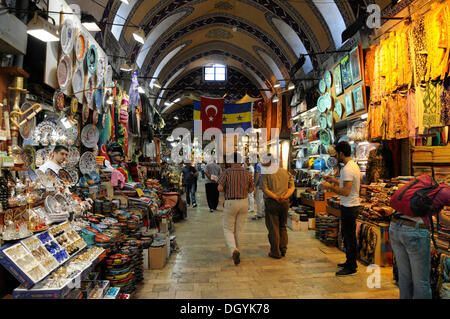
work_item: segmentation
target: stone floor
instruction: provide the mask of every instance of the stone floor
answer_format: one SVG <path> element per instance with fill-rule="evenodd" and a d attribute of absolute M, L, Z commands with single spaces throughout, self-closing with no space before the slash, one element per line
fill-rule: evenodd
<path fill-rule="evenodd" d="M 225 245 L 222 227 L 222 209 L 223 197 L 222 193 L 218 211 L 210 214 L 206 201 L 203 182 L 201 179 L 198 184 L 197 200 L 198 208 L 188 208 L 188 219 L 175 224 L 176 240 L 180 249 L 178 253 L 172 253 L 165 268 L 161 270 L 146 270 L 143 283 L 139 285 L 135 295 L 136 299 L 171 299 L 175 298 L 190 299 L 268 298 L 273 299 L 377 299 L 381 298 L 394 299 L 399 298 L 399 290 L 392 281 L 392 267 L 381 267 L 381 288 L 368 288 L 367 283 L 370 273 L 366 272 L 367 267 L 359 263 L 358 275 L 346 277 L 335 277 L 336 264 L 345 261 L 345 254 L 336 248 L 326 246 L 314 237 L 314 231 L 293 232 L 288 229 L 289 243 L 286 258 L 278 260 L 267 257 L 269 248 L 264 219 L 253 221 L 249 215 L 241 249 L 241 262 L 238 266 L 234 265 L 229 252 Z"/>

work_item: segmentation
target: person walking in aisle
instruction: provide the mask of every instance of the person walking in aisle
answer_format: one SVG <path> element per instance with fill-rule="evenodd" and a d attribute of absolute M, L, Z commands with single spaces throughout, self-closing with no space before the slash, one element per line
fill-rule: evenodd
<path fill-rule="evenodd" d="M 279 167 L 276 173 L 270 174 L 264 174 L 261 181 L 265 202 L 265 219 L 270 247 L 269 257 L 279 259 L 285 256 L 287 249 L 288 242 L 287 225 L 288 212 L 290 204 L 289 199 L 295 191 L 295 187 L 293 177 L 288 171 L 283 168 Z M 269 167 L 273 158 L 271 154 L 268 154 L 269 161 L 263 165 Z"/>
<path fill-rule="evenodd" d="M 254 181 L 255 187 L 254 196 L 257 207 L 257 209 L 253 211 L 255 212 L 253 217 L 251 218 L 254 220 L 264 217 L 264 195 L 261 187 L 262 171 L 262 163 L 261 165 L 259 154 L 257 156 L 257 163 L 255 164 L 254 171 Z"/>
<path fill-rule="evenodd" d="M 195 197 L 194 184 L 195 181 L 193 176 L 197 174 L 196 168 L 192 166 L 191 161 L 185 161 L 185 166 L 182 167 L 182 183 L 185 189 L 186 195 L 186 202 L 189 208 L 192 199 L 193 208 L 197 206 Z"/>
<path fill-rule="evenodd" d="M 253 192 L 254 188 L 253 181 L 248 171 L 245 170 L 238 161 L 238 153 L 233 153 L 234 161 L 230 168 L 226 169 L 220 176 L 218 180 L 218 188 L 219 192 L 224 192 L 225 198 L 223 216 L 223 224 L 225 240 L 227 245 L 232 253 L 232 258 L 236 266 L 240 263 L 240 240 L 245 227 L 248 210 L 248 193 Z"/>
<path fill-rule="evenodd" d="M 249 212 L 254 212 L 254 199 L 255 191 L 252 192 L 248 194 L 249 208 Z M 252 180 L 254 177 L 254 168 L 249 161 L 249 158 L 247 158 L 246 165 L 245 169 L 250 173 Z"/>
<path fill-rule="evenodd" d="M 213 160 L 207 164 L 204 170 L 205 175 L 207 179 L 205 185 L 206 194 L 208 205 L 211 213 L 218 208 L 219 196 L 218 185 L 217 181 L 222 172 L 222 168 Z"/>
<path fill-rule="evenodd" d="M 202 162 L 200 167 L 202 175 L 202 179 L 205 179 L 205 170 L 206 166 L 205 162 Z"/>
<path fill-rule="evenodd" d="M 340 171 L 340 178 L 339 180 L 331 176 L 324 176 L 326 182 L 321 184 L 322 188 L 340 195 L 340 206 L 342 231 L 344 239 L 344 244 L 346 252 L 346 262 L 338 265 L 342 269 L 336 273 L 336 276 L 345 276 L 357 274 L 357 264 L 356 260 L 357 256 L 356 227 L 356 220 L 360 210 L 360 184 L 361 176 L 359 166 L 355 163 L 351 157 L 351 147 L 349 143 L 344 141 L 338 143 L 335 149 L 337 158 L 339 163 L 343 163 L 344 167 Z"/>
<path fill-rule="evenodd" d="M 199 176 L 199 172 L 194 165 L 194 166 L 191 167 L 191 171 L 193 176 L 193 194 L 194 200 L 197 190 L 197 184 Z M 198 205 L 196 203 L 195 206 L 193 204 L 193 207 L 195 207 Z"/>
<path fill-rule="evenodd" d="M 405 214 L 406 210 L 403 212 L 397 211 L 391 219 L 389 230 L 389 236 L 391 244 L 396 260 L 399 278 L 400 299 L 432 299 L 432 292 L 430 280 L 431 266 L 431 242 L 430 230 L 432 225 L 429 220 L 430 214 L 439 214 L 443 207 L 450 205 L 450 187 L 447 185 L 440 185 L 436 188 L 425 195 L 432 199 L 431 211 L 423 217 L 411 216 L 411 213 Z M 412 188 L 416 180 L 420 181 L 419 188 L 434 186 L 434 182 L 430 176 L 422 175 L 415 180 L 410 182 Z M 408 184 L 401 188 L 392 196 L 400 199 L 400 194 L 405 193 Z M 406 194 L 403 198 L 407 197 L 402 204 L 403 207 L 411 207 L 411 202 L 410 197 Z M 392 202 L 390 206 L 394 206 Z"/>

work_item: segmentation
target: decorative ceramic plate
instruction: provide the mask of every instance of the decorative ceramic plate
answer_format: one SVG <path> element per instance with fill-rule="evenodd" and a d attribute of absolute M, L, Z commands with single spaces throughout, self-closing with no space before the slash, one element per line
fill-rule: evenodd
<path fill-rule="evenodd" d="M 332 128 L 333 124 L 333 116 L 332 111 L 331 113 L 330 111 L 326 113 L 326 116 L 328 128 Z"/>
<path fill-rule="evenodd" d="M 324 102 L 325 102 L 324 100 L 324 96 L 320 96 L 318 99 L 317 104 L 318 110 L 323 113 L 324 112 L 326 111 L 326 107 Z"/>
<path fill-rule="evenodd" d="M 106 62 L 106 58 L 102 56 L 98 58 L 98 62 L 96 70 L 97 80 L 98 83 L 104 82 L 103 81 L 105 74 L 107 65 Z"/>
<path fill-rule="evenodd" d="M 72 61 L 68 55 L 63 55 L 60 60 L 57 69 L 57 75 L 58 83 L 61 89 L 64 90 L 68 88 L 72 74 L 73 64 L 72 66 Z"/>
<path fill-rule="evenodd" d="M 98 121 L 98 112 L 99 111 L 95 110 L 93 112 L 92 122 L 93 120 L 93 125 L 96 125 Z"/>
<path fill-rule="evenodd" d="M 42 121 L 36 128 L 33 135 L 36 136 L 38 141 L 43 145 L 48 145 L 51 141 L 52 138 L 54 138 L 54 134 L 56 131 L 56 126 L 53 122 L 47 121 Z"/>
<path fill-rule="evenodd" d="M 97 165 L 96 159 L 94 154 L 93 153 L 88 151 L 83 154 L 80 159 L 79 163 L 79 167 L 82 174 L 88 174 L 91 172 L 96 171 Z"/>
<path fill-rule="evenodd" d="M 324 77 L 325 83 L 327 87 L 327 88 L 331 88 L 332 84 L 332 75 L 330 71 L 328 69 L 326 72 L 325 70 L 325 75 Z"/>
<path fill-rule="evenodd" d="M 73 93 L 81 103 L 83 101 L 84 91 L 84 72 L 83 67 L 81 64 L 77 64 L 76 68 L 73 75 L 72 82 Z"/>
<path fill-rule="evenodd" d="M 64 109 L 65 105 L 65 100 L 63 92 L 60 90 L 56 90 L 54 94 L 53 101 L 53 106 L 56 111 L 61 111 Z"/>
<path fill-rule="evenodd" d="M 327 127 L 327 119 L 325 114 L 320 114 L 318 122 L 319 122 L 319 125 L 322 130 L 325 130 Z"/>
<path fill-rule="evenodd" d="M 33 134 L 36 124 L 36 116 L 33 117 L 33 118 L 29 120 L 24 124 L 19 129 L 21 137 L 25 140 L 32 138 Z M 20 109 L 23 112 L 27 111 L 25 110 L 31 109 L 18 120 L 20 121 L 20 122 L 30 115 L 34 112 L 31 108 L 32 104 L 30 102 L 26 102 L 24 103 L 23 103 Z"/>
<path fill-rule="evenodd" d="M 49 148 L 42 148 L 44 149 L 39 149 L 36 153 L 36 167 L 40 167 L 41 166 L 50 158 L 50 154 L 51 152 Z"/>
<path fill-rule="evenodd" d="M 58 176 L 63 182 L 71 185 L 73 184 L 72 177 L 69 173 L 69 172 L 64 169 L 60 169 L 58 175 Z M 61 199 L 62 197 L 61 195 L 57 195 L 54 197 L 58 196 L 60 204 L 64 203 L 63 202 Z"/>
<path fill-rule="evenodd" d="M 24 163 L 25 167 L 34 169 L 35 167 L 36 152 L 34 148 L 30 145 L 25 145 L 22 149 L 22 153 L 21 158 Z"/>
<path fill-rule="evenodd" d="M 84 59 L 86 55 L 86 38 L 84 34 L 80 29 L 75 40 L 75 53 L 76 57 L 79 62 L 83 62 Z"/>
<path fill-rule="evenodd" d="M 93 74 L 88 73 L 85 84 L 85 96 L 88 104 L 92 104 L 93 99 L 94 95 L 95 87 L 95 79 Z"/>
<path fill-rule="evenodd" d="M 104 79 L 104 86 L 107 93 L 112 94 L 112 88 L 110 87 L 114 86 L 113 77 L 113 70 L 111 65 L 108 65 L 106 68 Z"/>
<path fill-rule="evenodd" d="M 57 213 L 58 207 L 58 203 L 56 199 L 53 196 L 49 195 L 45 200 L 45 207 L 47 211 L 49 214 L 53 214 Z"/>
<path fill-rule="evenodd" d="M 68 155 L 66 159 L 64 167 L 72 167 L 76 166 L 79 162 L 80 158 L 80 154 L 77 148 L 73 147 L 70 147 L 69 150 Z"/>
<path fill-rule="evenodd" d="M 327 161 L 327 164 L 328 168 L 335 168 L 337 165 L 337 161 L 335 157 L 329 157 Z"/>
<path fill-rule="evenodd" d="M 88 148 L 93 148 L 97 145 L 99 138 L 99 132 L 96 126 L 89 124 L 84 127 L 81 133 L 81 140 L 84 146 Z"/>
<path fill-rule="evenodd" d="M 102 107 L 103 101 L 103 90 L 101 82 L 100 84 L 99 82 L 95 91 L 94 97 L 95 107 L 98 110 L 96 111 L 100 111 Z"/>
<path fill-rule="evenodd" d="M 343 111 L 341 102 L 340 102 L 337 98 L 334 106 L 334 110 L 339 118 L 339 120 L 342 116 Z"/>
<path fill-rule="evenodd" d="M 320 94 L 324 94 L 326 91 L 326 87 L 327 87 L 325 82 L 322 78 L 322 80 L 320 80 L 319 85 L 319 90 Z"/>
<path fill-rule="evenodd" d="M 83 106 L 82 113 L 82 122 L 84 125 L 87 121 L 89 117 L 89 114 L 90 110 L 88 104 L 84 104 Z"/>
<path fill-rule="evenodd" d="M 327 130 L 321 130 L 319 133 L 319 138 L 323 145 L 330 145 L 331 143 L 331 136 L 329 131 Z"/>
<path fill-rule="evenodd" d="M 92 44 L 89 48 L 87 53 L 86 60 L 87 66 L 89 73 L 94 74 L 96 71 L 98 59 L 98 55 L 96 46 Z"/>
<path fill-rule="evenodd" d="M 73 124 L 69 127 L 67 127 L 63 124 L 63 119 L 64 121 L 65 122 L 70 122 L 70 120 L 66 118 L 65 118 L 60 120 L 57 127 L 57 131 L 60 136 L 64 136 L 67 140 L 73 142 L 69 144 L 73 144 L 76 140 L 78 135 L 78 129 L 76 123 L 70 123 Z"/>
<path fill-rule="evenodd" d="M 66 168 L 66 171 L 70 174 L 72 181 L 72 186 L 76 185 L 77 184 L 79 179 L 79 175 L 77 169 L 74 167 L 70 168 Z"/>
<path fill-rule="evenodd" d="M 324 104 L 327 110 L 330 110 L 332 106 L 332 101 L 330 93 L 328 93 L 328 92 L 324 94 Z"/>
<path fill-rule="evenodd" d="M 75 29 L 73 21 L 70 19 L 66 18 L 63 23 L 62 26 L 60 36 L 61 49 L 65 54 L 69 54 L 72 50 L 74 45 L 75 39 Z"/>
<path fill-rule="evenodd" d="M 79 102 L 77 98 L 75 97 L 73 97 L 71 101 L 71 110 L 72 114 L 74 114 L 75 115 L 78 109 L 78 106 Z"/>

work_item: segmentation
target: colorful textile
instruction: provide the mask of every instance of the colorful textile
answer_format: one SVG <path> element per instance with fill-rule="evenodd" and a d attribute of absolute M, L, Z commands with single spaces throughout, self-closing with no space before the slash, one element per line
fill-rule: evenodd
<path fill-rule="evenodd" d="M 442 89 L 442 84 L 439 82 L 428 82 L 426 86 L 424 98 L 423 103 L 424 103 L 423 116 L 423 126 L 429 128 L 434 127 L 438 127 L 442 126 L 440 119 L 441 117 L 441 101 L 440 96 Z"/>

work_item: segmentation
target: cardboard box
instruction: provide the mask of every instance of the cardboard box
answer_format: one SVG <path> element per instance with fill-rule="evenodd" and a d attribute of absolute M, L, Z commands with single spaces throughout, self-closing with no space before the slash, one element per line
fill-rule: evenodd
<path fill-rule="evenodd" d="M 149 261 L 150 269 L 163 269 L 166 263 L 167 248 L 165 244 L 164 246 L 160 247 L 150 247 L 149 250 Z"/>
<path fill-rule="evenodd" d="M 309 218 L 308 221 L 309 225 L 308 226 L 310 230 L 315 230 L 315 218 Z"/>
<path fill-rule="evenodd" d="M 287 224 L 288 228 L 292 230 L 293 231 L 300 231 L 300 221 L 296 221 L 290 218 L 288 218 L 288 222 Z"/>
<path fill-rule="evenodd" d="M 299 224 L 300 230 L 303 231 L 307 231 L 309 226 L 309 222 L 301 222 L 300 220 Z"/>

